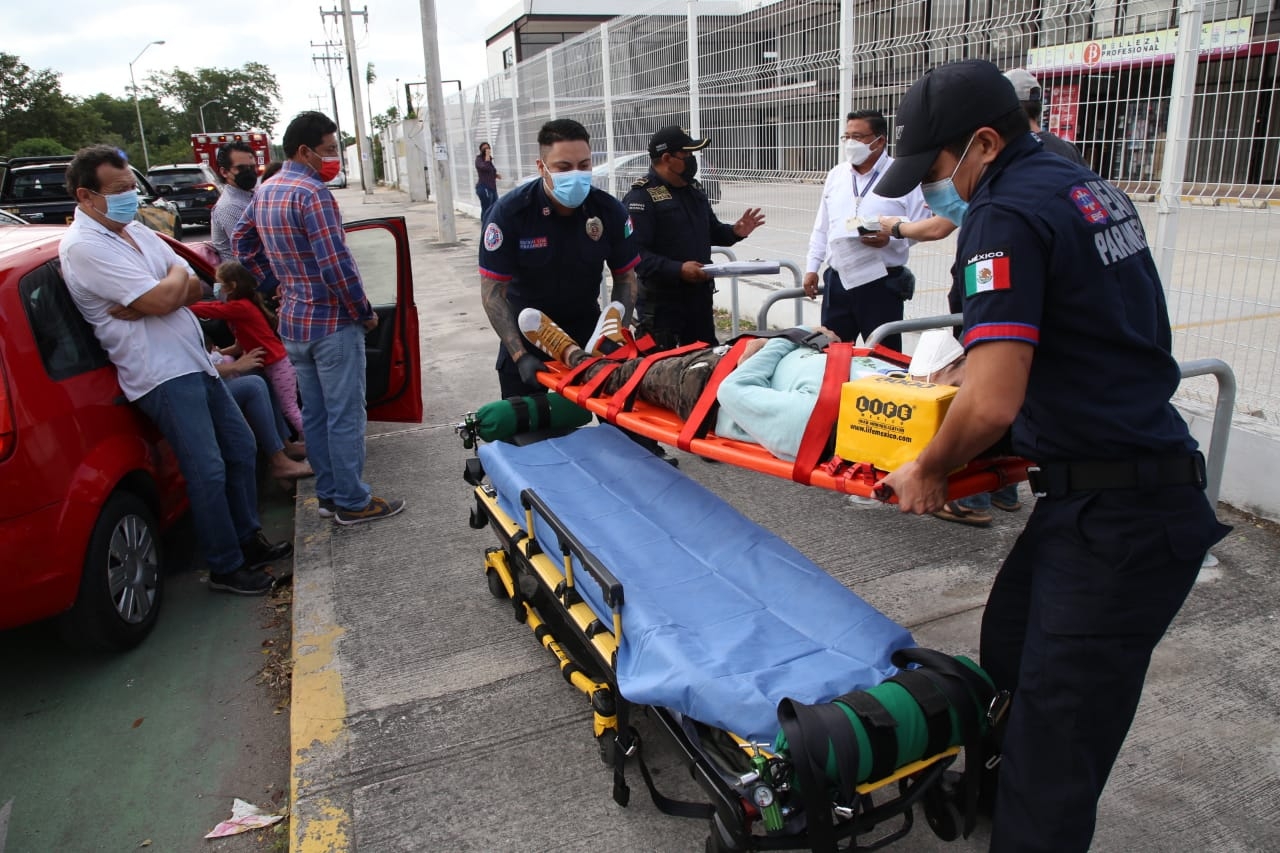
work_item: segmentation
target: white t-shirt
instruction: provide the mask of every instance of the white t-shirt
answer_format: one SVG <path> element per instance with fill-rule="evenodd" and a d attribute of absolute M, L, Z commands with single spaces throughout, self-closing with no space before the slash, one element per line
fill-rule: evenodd
<path fill-rule="evenodd" d="M 128 305 L 158 285 L 175 263 L 191 268 L 152 230 L 135 220 L 124 228 L 142 252 L 77 208 L 74 219 L 60 245 L 62 272 L 72 298 L 116 366 L 120 387 L 129 401 L 135 401 L 169 379 L 199 371 L 216 376 L 205 349 L 203 331 L 195 315 L 186 306 L 163 316 L 147 316 L 135 321 L 116 319 L 107 312 L 115 305 Z"/>
<path fill-rule="evenodd" d="M 906 266 L 911 240 L 891 238 L 885 247 L 876 249 L 858 244 L 856 229 L 845 227 L 853 220 L 876 220 L 881 215 L 900 217 L 908 221 L 921 220 L 930 216 L 919 186 L 902 198 L 885 198 L 874 192 L 875 183 L 886 173 L 894 158 L 884 153 L 866 175 L 859 174 L 848 161 L 830 170 L 824 185 L 822 199 L 815 217 L 807 257 L 806 272 L 817 272 L 824 261 L 828 261 L 843 277 L 847 272 L 836 259 L 839 254 L 830 243 L 836 240 L 850 240 L 846 254 L 877 259 L 886 267 Z"/>

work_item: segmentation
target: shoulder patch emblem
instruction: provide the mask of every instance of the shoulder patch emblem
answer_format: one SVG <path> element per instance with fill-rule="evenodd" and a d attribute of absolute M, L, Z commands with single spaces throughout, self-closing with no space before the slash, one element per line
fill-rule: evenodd
<path fill-rule="evenodd" d="M 1071 189 L 1069 196 L 1083 216 L 1086 222 L 1096 225 L 1107 224 L 1110 220 L 1107 211 L 1090 190 L 1083 186 L 1076 186 Z"/>
<path fill-rule="evenodd" d="M 492 252 L 500 248 L 503 242 L 503 233 L 499 226 L 494 222 L 490 222 L 486 228 L 483 237 L 483 242 L 485 249 Z"/>
<path fill-rule="evenodd" d="M 965 297 L 969 298 L 985 292 L 1011 290 L 1011 278 L 1009 268 L 1009 253 L 1003 249 L 977 254 L 968 260 L 964 270 Z"/>
<path fill-rule="evenodd" d="M 672 199 L 669 189 L 664 185 L 653 187 L 649 187 L 647 191 L 654 202 L 668 201 Z"/>
<path fill-rule="evenodd" d="M 648 182 L 648 176 L 638 179 L 633 182 L 631 186 L 635 188 L 641 188 L 646 186 Z"/>
<path fill-rule="evenodd" d="M 604 231 L 604 227 L 600 218 L 592 216 L 586 221 L 585 232 L 589 238 L 595 241 L 599 241 L 603 235 Z"/>
<path fill-rule="evenodd" d="M 624 230 L 624 238 L 628 238 L 633 235 L 634 229 L 631 217 L 629 216 L 625 219 Z"/>

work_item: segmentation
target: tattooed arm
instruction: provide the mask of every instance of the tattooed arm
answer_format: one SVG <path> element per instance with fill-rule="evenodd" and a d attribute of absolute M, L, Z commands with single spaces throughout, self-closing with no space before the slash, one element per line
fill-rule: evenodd
<path fill-rule="evenodd" d="M 517 361 L 527 352 L 524 339 L 518 328 L 517 320 L 507 298 L 507 290 L 508 284 L 481 277 L 481 298 L 485 311 L 492 326 L 510 355 L 513 361 Z"/>
<path fill-rule="evenodd" d="M 638 293 L 638 280 L 634 268 L 625 272 L 613 274 L 613 285 L 611 293 L 611 300 L 622 303 L 625 309 L 623 323 L 627 326 L 632 325 L 635 319 L 633 315 Z"/>

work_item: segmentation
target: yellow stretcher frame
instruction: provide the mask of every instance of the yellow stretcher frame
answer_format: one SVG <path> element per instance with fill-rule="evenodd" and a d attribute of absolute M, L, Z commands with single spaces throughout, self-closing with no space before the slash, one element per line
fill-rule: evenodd
<path fill-rule="evenodd" d="M 493 487 L 483 482 L 483 470 L 478 458 L 468 459 L 466 480 L 475 487 L 470 525 L 475 529 L 491 526 L 502 544 L 485 551 L 484 568 L 488 589 L 495 598 L 511 600 L 516 619 L 529 627 L 540 644 L 552 654 L 564 679 L 587 698 L 593 712 L 593 732 L 602 760 L 615 769 L 614 799 L 625 807 L 628 795 L 621 773 L 623 763 L 635 758 L 658 808 L 674 815 L 710 817 L 712 826 L 706 850 L 721 853 L 751 850 L 786 850 L 809 849 L 805 835 L 762 835 L 752 829 L 760 820 L 760 813 L 744 792 L 724 781 L 729 770 L 708 757 L 667 709 L 654 708 L 654 715 L 683 752 L 694 777 L 713 802 L 708 805 L 667 800 L 657 792 L 639 754 L 639 742 L 627 725 L 628 704 L 618 689 L 614 675 L 625 594 L 617 580 L 586 551 L 572 546 L 569 535 L 559 543 L 560 562 L 533 535 L 535 510 L 558 531 L 561 524 L 529 488 L 520 496 L 525 515 L 523 527 L 502 508 Z M 858 849 L 875 850 L 903 837 L 913 828 L 913 805 L 922 804 L 929 826 L 946 841 L 958 835 L 959 811 L 939 793 L 942 774 L 961 751 L 955 746 L 902 767 L 884 778 L 857 785 L 855 808 L 832 805 L 839 839 L 857 837 L 897 817 L 902 825 Z M 607 626 L 574 589 L 583 573 L 601 585 L 613 610 Z M 761 748 L 730 732 L 724 733 L 749 756 Z M 887 802 L 873 805 L 872 797 L 896 785 L 899 793 Z M 521 586 L 520 577 L 532 579 L 538 588 L 532 592 Z M 700 806 L 696 811 L 678 808 Z"/>

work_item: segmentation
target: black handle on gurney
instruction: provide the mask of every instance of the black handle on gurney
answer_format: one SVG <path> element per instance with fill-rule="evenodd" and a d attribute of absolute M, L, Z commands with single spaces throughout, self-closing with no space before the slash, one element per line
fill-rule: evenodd
<path fill-rule="evenodd" d="M 559 547 L 562 554 L 571 553 L 576 554 L 583 566 L 601 589 L 604 594 L 606 604 L 616 611 L 622 606 L 624 599 L 623 585 L 612 574 L 582 543 L 555 514 L 538 494 L 531 489 L 527 488 L 520 493 L 521 505 L 526 511 L 532 508 L 548 522 L 555 531 L 559 540 Z M 533 531 L 525 531 L 533 536 Z"/>

